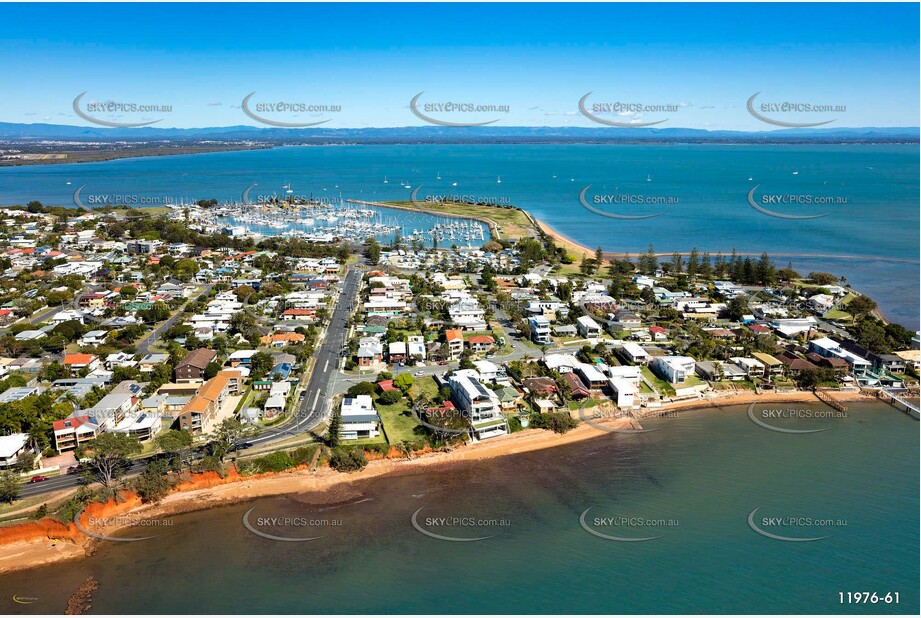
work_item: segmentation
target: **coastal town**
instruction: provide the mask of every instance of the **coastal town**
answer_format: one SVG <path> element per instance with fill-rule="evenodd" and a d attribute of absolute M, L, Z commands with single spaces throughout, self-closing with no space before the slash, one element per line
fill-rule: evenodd
<path fill-rule="evenodd" d="M 299 235 L 269 236 L 222 228 L 225 206 L 204 200 L 196 204 L 155 211 L 107 209 L 92 211 L 47 207 L 37 202 L 4 209 L 0 218 L 0 321 L 0 517 L 7 527 L 47 517 L 66 524 L 88 504 L 132 491 L 145 503 L 157 503 L 197 473 L 251 477 L 302 468 L 354 472 L 381 458 L 416 457 L 510 439 L 522 432 L 543 432 L 552 438 L 582 425 L 642 432 L 644 421 L 683 409 L 765 401 L 804 400 L 841 411 L 852 398 L 878 398 L 916 418 L 920 335 L 880 319 L 874 302 L 828 272 L 799 273 L 763 255 L 689 253 L 608 255 L 559 239 L 518 208 L 479 205 L 477 227 L 491 235 L 476 247 L 356 237 L 353 233 L 316 240 Z M 249 221 L 297 220 L 308 206 L 277 202 L 250 206 Z M 509 223 L 510 212 L 525 222 Z"/>

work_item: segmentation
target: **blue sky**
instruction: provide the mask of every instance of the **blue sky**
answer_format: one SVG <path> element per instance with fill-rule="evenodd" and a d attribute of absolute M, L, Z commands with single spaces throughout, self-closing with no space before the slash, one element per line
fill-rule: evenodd
<path fill-rule="evenodd" d="M 667 113 L 597 113 L 599 117 L 621 122 L 667 121 L 657 126 L 745 130 L 775 130 L 746 111 L 746 99 L 760 90 L 758 103 L 789 102 L 847 106 L 835 113 L 767 113 L 778 119 L 796 122 L 835 120 L 829 127 L 919 125 L 919 8 L 917 4 L 784 4 L 345 4 L 323 5 L 261 4 L 124 4 L 0 5 L 0 81 L 0 121 L 93 126 L 73 113 L 73 98 L 86 91 L 84 100 L 171 106 L 171 112 L 94 113 L 93 117 L 118 122 L 137 122 L 162 118 L 157 127 L 259 125 L 240 110 L 242 98 L 255 91 L 251 104 L 274 102 L 341 106 L 341 112 L 266 112 L 260 116 L 280 121 L 302 123 L 331 119 L 324 127 L 420 126 L 426 123 L 412 114 L 408 102 L 422 90 L 421 103 L 455 102 L 508 106 L 508 113 L 427 113 L 444 121 L 473 122 L 499 119 L 498 125 L 601 127 L 577 112 L 578 99 L 592 91 L 588 104 L 618 102 L 674 106 Z"/>

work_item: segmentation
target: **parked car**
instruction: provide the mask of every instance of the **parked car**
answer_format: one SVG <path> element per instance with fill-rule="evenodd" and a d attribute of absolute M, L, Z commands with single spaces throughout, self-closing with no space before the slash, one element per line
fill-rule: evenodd
<path fill-rule="evenodd" d="M 425 375 L 426 374 L 422 371 L 417 371 L 412 374 L 416 377 L 421 377 Z"/>
<path fill-rule="evenodd" d="M 68 475 L 78 474 L 82 472 L 82 466 L 78 465 L 74 465 L 76 466 L 70 466 L 66 471 Z"/>
<path fill-rule="evenodd" d="M 35 483 L 42 482 L 47 480 L 47 477 L 43 476 L 33 476 L 29 481 L 29 483 Z"/>

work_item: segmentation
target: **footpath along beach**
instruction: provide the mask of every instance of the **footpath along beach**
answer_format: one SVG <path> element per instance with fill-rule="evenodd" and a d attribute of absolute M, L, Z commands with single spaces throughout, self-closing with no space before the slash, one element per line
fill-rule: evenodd
<path fill-rule="evenodd" d="M 370 461 L 364 469 L 344 475 L 327 467 L 312 469 L 306 466 L 280 473 L 270 473 L 246 477 L 238 475 L 233 467 L 222 479 L 215 473 L 197 474 L 177 485 L 170 494 L 157 504 L 145 505 L 135 495 L 125 493 L 119 503 L 92 503 L 82 514 L 81 523 L 85 529 L 90 521 L 97 523 L 102 519 L 112 519 L 113 525 L 91 528 L 94 533 L 110 535 L 134 522 L 203 510 L 259 498 L 289 494 L 310 494 L 312 499 L 327 504 L 335 504 L 360 498 L 360 490 L 355 487 L 356 482 L 388 475 L 410 475 L 452 466 L 458 463 L 482 460 L 557 447 L 603 436 L 609 431 L 642 428 L 632 417 L 581 422 L 575 429 L 561 435 L 544 430 L 529 429 L 505 436 L 441 451 L 419 453 L 408 459 L 392 452 L 390 456 Z M 72 523 L 64 524 L 49 518 L 37 521 L 0 527 L 0 574 L 93 555 L 98 541 L 86 535 Z M 823 405 L 810 391 L 781 393 L 729 395 L 712 399 L 696 399 L 671 403 L 646 411 L 641 416 L 670 417 L 683 410 L 718 408 L 743 405 L 797 403 Z M 835 393 L 835 398 L 841 401 L 876 401 L 860 393 Z"/>

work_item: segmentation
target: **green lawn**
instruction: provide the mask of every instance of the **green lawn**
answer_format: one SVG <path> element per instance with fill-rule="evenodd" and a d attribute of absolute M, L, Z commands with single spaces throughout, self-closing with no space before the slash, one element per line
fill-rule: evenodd
<path fill-rule="evenodd" d="M 516 208 L 503 208 L 492 206 L 461 203 L 453 203 L 425 202 L 421 208 L 409 201 L 397 201 L 392 203 L 404 207 L 425 212 L 438 212 L 453 215 L 468 216 L 493 222 L 499 227 L 500 237 L 514 239 L 534 235 L 536 231 L 527 216 L 520 210 Z"/>
<path fill-rule="evenodd" d="M 411 389 L 412 396 L 415 398 L 422 394 L 423 394 L 431 400 L 438 394 L 438 387 L 433 376 L 425 376 L 416 379 Z"/>
<path fill-rule="evenodd" d="M 642 374 L 649 382 L 653 384 L 660 394 L 670 396 L 674 396 L 676 392 L 673 386 L 666 381 L 656 376 L 648 366 L 643 366 L 641 369 Z"/>
<path fill-rule="evenodd" d="M 366 438 L 351 440 L 340 440 L 340 444 L 343 446 L 361 446 L 384 445 L 388 442 L 382 433 L 380 436 L 373 438 Z"/>
<path fill-rule="evenodd" d="M 376 404 L 376 408 L 383 423 L 387 438 L 392 445 L 403 441 L 415 441 L 419 439 L 421 435 L 415 433 L 414 429 L 420 425 L 411 415 L 405 399 L 393 405 L 386 405 Z"/>

